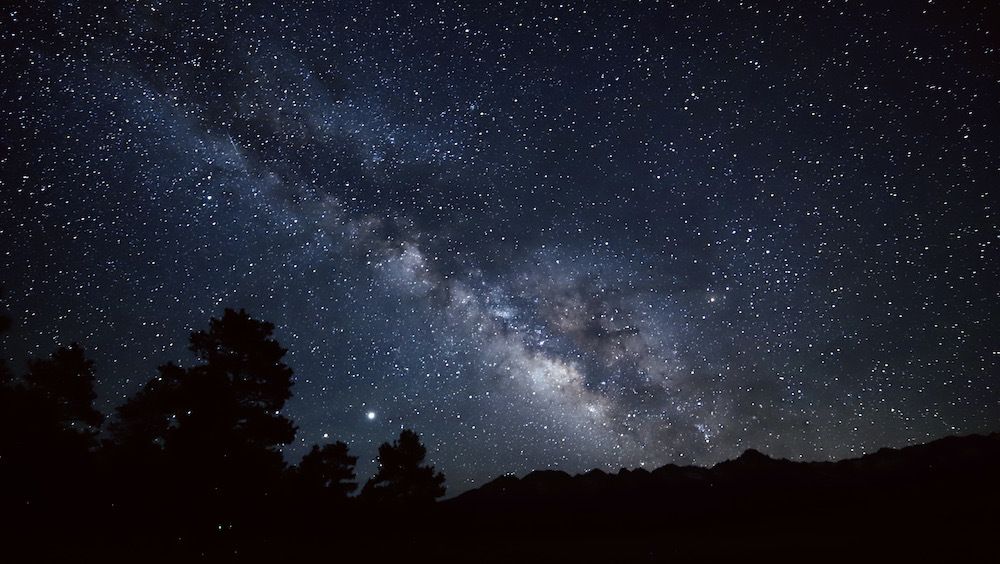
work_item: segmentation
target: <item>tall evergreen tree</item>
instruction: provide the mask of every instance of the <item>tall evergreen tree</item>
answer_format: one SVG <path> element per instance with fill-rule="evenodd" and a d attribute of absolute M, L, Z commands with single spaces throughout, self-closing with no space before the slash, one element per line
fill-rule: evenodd
<path fill-rule="evenodd" d="M 286 352 L 273 337 L 273 325 L 250 317 L 245 311 L 226 309 L 221 318 L 211 320 L 208 330 L 193 332 L 189 348 L 201 362 L 188 369 L 170 363 L 160 367 L 159 374 L 118 410 L 118 420 L 111 426 L 118 458 L 123 467 L 139 464 L 163 482 L 165 489 L 175 493 L 163 503 L 185 503 L 188 510 L 196 508 L 204 517 L 222 523 L 227 519 L 238 519 L 250 507 L 258 507 L 272 495 L 285 467 L 280 448 L 294 439 L 295 427 L 280 411 L 291 394 L 292 370 L 282 361 Z M 146 472 L 144 468 L 133 468 L 129 473 Z"/>
<path fill-rule="evenodd" d="M 384 443 L 379 447 L 379 467 L 377 473 L 366 484 L 362 492 L 364 498 L 378 502 L 394 502 L 416 504 L 429 503 L 444 495 L 446 491 L 444 484 L 445 478 L 443 474 L 435 471 L 433 466 L 423 465 L 427 450 L 420 441 L 418 434 L 411 430 L 402 430 L 398 440 L 392 444 Z"/>
<path fill-rule="evenodd" d="M 2 435 L 0 451 L 9 457 L 18 452 L 37 457 L 43 451 L 49 456 L 80 456 L 96 445 L 95 438 L 104 416 L 92 406 L 96 395 L 93 389 L 94 379 L 93 362 L 87 358 L 83 348 L 74 343 L 68 347 L 60 347 L 49 358 L 28 360 L 28 372 L 19 378 L 11 376 L 1 384 L 0 426 Z"/>
<path fill-rule="evenodd" d="M 316 445 L 303 457 L 297 468 L 297 476 L 302 486 L 306 491 L 326 494 L 335 499 L 343 499 L 357 489 L 356 477 L 354 469 L 358 458 L 349 454 L 348 446 L 344 443 L 338 442 L 321 446 Z"/>
<path fill-rule="evenodd" d="M 20 378 L 9 374 L 0 385 L 0 489 L 8 503 L 6 507 L 24 509 L 34 507 L 39 511 L 77 510 L 93 486 L 92 459 L 98 428 L 104 416 L 92 406 L 95 398 L 93 364 L 79 345 L 58 348 L 49 358 L 29 360 L 27 372 Z"/>
<path fill-rule="evenodd" d="M 235 454 L 235 451 L 256 452 L 265 457 L 280 459 L 279 447 L 294 440 L 295 427 L 280 411 L 291 394 L 293 371 L 282 361 L 286 351 L 272 337 L 274 325 L 253 319 L 244 311 L 226 310 L 221 318 L 211 320 L 208 331 L 197 331 L 191 335 L 189 349 L 203 362 L 188 369 L 169 363 L 160 367 L 159 376 L 147 383 L 139 393 L 118 409 L 118 420 L 113 426 L 114 435 L 122 442 L 151 444 L 173 453 L 204 451 L 220 455 Z"/>
<path fill-rule="evenodd" d="M 0 386 L 10 383 L 12 379 L 12 375 L 7 367 L 5 355 L 0 357 Z M 6 332 L 11 326 L 11 318 L 5 313 L 0 313 L 0 335 Z M 0 297 L 3 297 L 3 289 L 0 287 Z"/>
<path fill-rule="evenodd" d="M 94 362 L 87 358 L 84 349 L 74 342 L 68 347 L 60 347 L 47 359 L 33 359 L 28 362 L 28 370 L 23 379 L 26 387 L 50 405 L 57 420 L 68 430 L 83 434 L 94 435 L 105 417 L 92 406 L 96 396 L 93 387 L 95 379 L 93 368 Z"/>

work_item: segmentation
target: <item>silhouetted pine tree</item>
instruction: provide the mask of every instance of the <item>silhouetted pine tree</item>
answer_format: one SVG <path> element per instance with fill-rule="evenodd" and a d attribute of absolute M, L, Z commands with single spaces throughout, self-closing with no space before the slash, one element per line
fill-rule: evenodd
<path fill-rule="evenodd" d="M 5 357 L 0 355 L 0 386 L 11 383 L 12 375 L 7 366 Z M 0 313 L 0 335 L 6 332 L 11 326 L 11 318 L 4 313 Z M 4 292 L 2 288 L 0 288 L 0 297 L 2 297 Z"/>
<path fill-rule="evenodd" d="M 78 344 L 57 349 L 48 359 L 33 359 L 28 362 L 28 371 L 20 379 L 8 373 L 0 387 L 0 487 L 6 511 L 16 508 L 36 511 L 36 517 L 44 517 L 46 512 L 79 510 L 79 506 L 94 487 L 91 462 L 97 430 L 104 417 L 92 406 L 95 397 L 93 363 Z"/>
<path fill-rule="evenodd" d="M 430 503 L 445 494 L 444 475 L 434 470 L 433 466 L 422 465 L 426 455 L 426 448 L 421 444 L 418 434 L 411 430 L 402 430 L 398 440 L 392 444 L 384 443 L 379 447 L 379 470 L 366 484 L 362 492 L 363 498 L 377 502 L 394 502 L 414 504 Z"/>
<path fill-rule="evenodd" d="M 86 357 L 84 349 L 74 342 L 68 347 L 60 347 L 47 359 L 33 359 L 28 362 L 28 370 L 23 379 L 26 387 L 50 405 L 54 412 L 54 417 L 65 429 L 91 438 L 95 436 L 104 416 L 93 407 L 93 401 L 97 398 L 93 388 L 94 383 L 93 362 Z"/>
<path fill-rule="evenodd" d="M 274 325 L 251 318 L 245 311 L 226 310 L 220 319 L 212 319 L 208 330 L 192 333 L 189 348 L 202 362 L 188 369 L 172 364 L 161 366 L 159 376 L 146 384 L 140 392 L 118 409 L 118 419 L 112 426 L 116 464 L 128 475 L 141 471 L 162 481 L 151 488 L 165 494 L 158 501 L 201 517 L 224 529 L 234 520 L 262 510 L 272 496 L 285 466 L 280 447 L 294 440 L 295 426 L 279 412 L 291 395 L 292 371 L 282 360 L 286 352 L 272 337 Z"/>
<path fill-rule="evenodd" d="M 316 445 L 303 457 L 297 468 L 297 477 L 304 489 L 311 492 L 324 493 L 335 499 L 345 499 L 349 494 L 357 489 L 356 477 L 354 469 L 358 458 L 349 454 L 348 446 L 340 441 L 322 446 Z"/>

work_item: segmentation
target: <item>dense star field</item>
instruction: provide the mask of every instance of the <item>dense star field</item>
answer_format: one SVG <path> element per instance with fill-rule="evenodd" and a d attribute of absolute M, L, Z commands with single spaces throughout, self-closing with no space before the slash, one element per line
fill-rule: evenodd
<path fill-rule="evenodd" d="M 0 206 L 0 263 L 5 307 L 15 322 L 3 349 L 13 365 L 78 340 L 97 362 L 99 406 L 108 414 L 170 359 L 190 364 L 187 336 L 231 306 L 273 322 L 297 377 L 286 412 L 300 428 L 287 456 L 295 461 L 310 444 L 343 439 L 360 458 L 358 475 L 370 475 L 377 445 L 407 428 L 418 430 L 453 494 L 505 472 L 715 463 L 749 448 L 792 459 L 835 459 L 958 433 L 995 431 L 1000 415 L 997 180 L 1000 176 L 998 11 L 992 2 L 804 2 L 784 7 L 752 2 L 429 3 L 313 2 L 136 2 L 108 8 L 89 2 L 15 2 L 0 10 Z"/>

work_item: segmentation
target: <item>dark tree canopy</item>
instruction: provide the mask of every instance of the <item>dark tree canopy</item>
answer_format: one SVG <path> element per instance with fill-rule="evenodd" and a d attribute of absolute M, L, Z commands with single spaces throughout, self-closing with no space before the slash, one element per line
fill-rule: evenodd
<path fill-rule="evenodd" d="M 287 351 L 272 337 L 274 327 L 271 323 L 254 320 L 243 310 L 237 311 L 226 309 L 221 319 L 211 319 L 209 331 L 197 331 L 191 335 L 189 349 L 205 363 L 199 368 L 204 374 L 225 378 L 232 389 L 235 398 L 249 413 L 256 409 L 272 412 L 282 409 L 286 400 L 290 398 L 293 372 L 282 360 Z M 274 442 L 288 442 L 275 437 Z M 268 443 L 273 439 L 267 438 L 262 441 Z"/>
<path fill-rule="evenodd" d="M 169 363 L 160 367 L 159 374 L 118 410 L 118 417 L 112 426 L 113 444 L 110 454 L 124 481 L 153 480 L 158 487 L 151 489 L 138 482 L 133 488 L 148 497 L 143 502 L 122 497 L 121 504 L 154 505 L 166 507 L 175 517 L 172 527 L 181 522 L 200 527 L 239 522 L 243 527 L 254 520 L 250 516 L 273 504 L 287 466 L 280 449 L 294 439 L 295 427 L 280 411 L 291 394 L 292 370 L 282 361 L 286 351 L 272 337 L 274 325 L 251 318 L 245 311 L 226 310 L 221 318 L 211 320 L 208 330 L 192 333 L 189 348 L 202 362 L 189 368 Z"/>
<path fill-rule="evenodd" d="M 297 469 L 298 475 L 304 488 L 315 491 L 324 491 L 330 493 L 333 497 L 344 498 L 357 489 L 356 477 L 354 469 L 358 458 L 349 454 L 348 446 L 340 441 L 322 446 L 316 445 L 303 457 Z"/>
<path fill-rule="evenodd" d="M 67 347 L 58 348 L 48 359 L 34 359 L 29 361 L 28 370 L 24 377 L 25 385 L 54 407 L 59 421 L 72 430 L 80 432 L 96 431 L 105 417 L 92 406 L 97 394 L 93 390 L 94 380 L 93 361 L 87 359 L 83 348 L 74 343 Z"/>
<path fill-rule="evenodd" d="M 177 423 L 174 415 L 177 411 L 179 388 L 185 376 L 185 370 L 172 363 L 168 363 L 159 367 L 159 375 L 148 382 L 131 398 L 124 404 L 116 408 L 117 416 L 109 425 L 117 447 L 146 450 L 159 450 L 165 446 L 167 436 Z"/>
<path fill-rule="evenodd" d="M 20 379 L 9 375 L 3 383 L 3 405 L 0 409 L 5 432 L 16 433 L 22 440 L 5 441 L 5 445 L 36 443 L 32 448 L 63 447 L 83 451 L 95 445 L 94 438 L 104 418 L 92 405 L 96 395 L 93 389 L 94 379 L 93 362 L 87 358 L 83 348 L 75 343 L 56 350 L 49 358 L 28 360 L 28 371 Z"/>
<path fill-rule="evenodd" d="M 6 363 L 6 359 L 0 355 L 0 386 L 6 385 L 10 383 L 12 379 L 12 375 Z M 0 334 L 2 334 L 10 328 L 11 320 L 6 314 L 0 313 Z M 0 291 L 0 297 L 2 297 L 2 291 Z"/>
<path fill-rule="evenodd" d="M 379 447 L 379 468 L 375 476 L 367 482 L 362 493 L 364 497 L 379 502 L 429 503 L 445 494 L 444 475 L 435 471 L 433 466 L 423 465 L 427 450 L 420 441 L 418 434 L 411 430 L 402 430 L 398 440 L 392 444 L 384 443 Z"/>
<path fill-rule="evenodd" d="M 290 420 L 278 413 L 291 395 L 292 371 L 282 360 L 286 352 L 272 337 L 273 325 L 253 319 L 244 311 L 226 309 L 221 319 L 211 319 L 209 331 L 197 331 L 191 335 L 189 348 L 203 363 L 187 369 L 170 363 L 160 367 L 159 376 L 151 381 L 133 398 L 118 409 L 119 419 L 112 428 L 117 440 L 127 444 L 157 445 L 168 451 L 212 452 L 230 454 L 230 450 L 273 454 L 280 458 L 279 447 L 293 441 L 295 429 Z"/>
<path fill-rule="evenodd" d="M 56 509 L 60 504 L 75 503 L 82 507 L 94 486 L 91 462 L 93 452 L 97 446 L 96 436 L 103 417 L 93 406 L 93 364 L 79 345 L 74 345 L 57 349 L 50 358 L 29 360 L 26 374 L 19 378 L 3 368 L 4 377 L 0 384 L 0 505 L 7 514 L 16 510 L 35 511 L 36 517 Z M 26 518 L 26 514 L 19 514 L 17 519 Z"/>
<path fill-rule="evenodd" d="M 143 537 L 149 534 L 184 552 L 230 556 L 242 552 L 240 544 L 293 531 L 312 531 L 321 536 L 352 525 L 359 516 L 371 515 L 363 502 L 350 496 L 358 487 L 355 471 L 357 460 L 344 442 L 313 446 L 293 468 L 286 465 L 281 448 L 294 440 L 296 426 L 279 412 L 291 395 L 292 371 L 283 361 L 286 352 L 273 337 L 274 325 L 253 318 L 244 311 L 227 310 L 205 330 L 191 333 L 189 347 L 198 361 L 192 366 L 168 363 L 118 410 L 107 440 L 97 441 L 104 417 L 94 406 L 94 364 L 78 344 L 60 348 L 49 357 L 29 360 L 24 374 L 13 374 L 0 363 L 0 509 L 0 530 L 47 533 L 56 519 L 61 534 L 92 533 L 104 521 Z M 412 505 L 430 503 L 445 493 L 443 475 L 424 463 L 426 450 L 415 432 L 407 430 L 393 443 L 380 446 L 378 474 L 364 486 L 364 500 Z M 0 333 L 6 326 L 0 317 Z"/>

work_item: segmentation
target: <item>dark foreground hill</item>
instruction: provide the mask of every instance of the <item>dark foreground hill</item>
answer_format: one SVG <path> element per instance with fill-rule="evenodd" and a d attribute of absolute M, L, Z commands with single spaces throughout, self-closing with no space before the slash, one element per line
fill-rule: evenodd
<path fill-rule="evenodd" d="M 945 494 L 954 501 L 977 501 L 954 495 L 972 488 L 981 488 L 981 494 L 995 487 L 994 483 L 1000 476 L 1000 432 L 987 436 L 949 437 L 925 444 L 898 449 L 885 448 L 863 457 L 832 462 L 799 462 L 772 458 L 753 449 L 747 450 L 739 458 L 722 462 L 710 468 L 669 464 L 651 471 L 623 469 L 614 475 L 596 469 L 573 476 L 561 471 L 535 471 L 522 478 L 504 476 L 444 503 L 459 511 L 544 511 L 575 513 L 597 507 L 666 513 L 704 514 L 723 509 L 730 510 L 769 508 L 778 500 L 783 504 L 799 505 L 815 498 L 840 503 L 852 498 L 870 499 L 901 495 L 932 499 Z M 750 502 L 763 506 L 743 507 Z"/>
<path fill-rule="evenodd" d="M 953 437 L 900 449 L 884 449 L 860 458 L 830 462 L 796 462 L 771 458 L 754 450 L 710 468 L 668 465 L 651 471 L 623 469 L 615 475 L 596 470 L 574 476 L 558 471 L 536 471 L 522 478 L 502 477 L 444 503 L 450 515 L 484 545 L 512 558 L 577 555 L 584 559 L 663 560 L 670 557 L 866 561 L 877 558 L 923 560 L 931 556 L 957 559 L 1000 558 L 1000 434 Z"/>
<path fill-rule="evenodd" d="M 100 562 L 341 561 L 388 562 L 510 562 L 861 561 L 996 561 L 1000 526 L 1000 433 L 987 436 L 953 437 L 902 449 L 884 449 L 857 459 L 834 462 L 796 462 L 774 459 L 753 450 L 710 468 L 668 465 L 654 470 L 623 470 L 613 475 L 597 470 L 574 476 L 558 471 L 537 471 L 522 478 L 503 477 L 450 500 L 419 508 L 357 502 L 300 509 L 252 512 L 243 529 L 220 527 L 200 536 L 166 534 L 156 506 L 135 517 L 121 519 L 105 511 L 52 515 L 43 520 L 53 526 L 24 528 L 8 523 L 3 530 L 0 562 Z M 195 513 L 181 519 L 198 519 Z"/>

